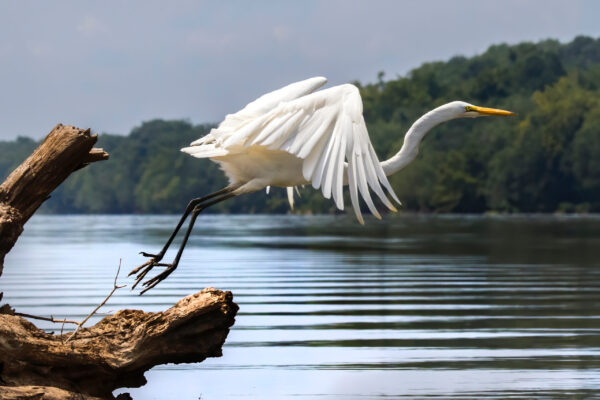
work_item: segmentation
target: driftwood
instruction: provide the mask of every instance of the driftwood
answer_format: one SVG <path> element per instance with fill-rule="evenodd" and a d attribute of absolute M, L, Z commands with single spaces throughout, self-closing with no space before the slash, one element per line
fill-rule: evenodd
<path fill-rule="evenodd" d="M 136 387 L 145 384 L 144 371 L 162 363 L 199 362 L 208 357 L 220 356 L 222 346 L 233 323 L 238 307 L 232 300 L 232 293 L 210 288 L 184 298 L 164 312 L 148 313 L 138 310 L 122 310 L 103 319 L 92 327 L 80 329 L 77 334 L 53 335 L 40 330 L 24 318 L 14 315 L 10 307 L 0 308 L 0 399 L 113 399 L 112 391 L 120 387 Z M 20 165 L 0 186 L 0 276 L 2 271 L 5 256 L 14 245 L 27 221 L 57 186 L 73 172 L 93 162 L 108 159 L 108 153 L 93 147 L 98 137 L 88 131 L 69 126 L 57 125 L 29 158 Z M 127 394 L 118 398 L 129 398 Z"/>
<path fill-rule="evenodd" d="M 31 387 L 53 387 L 80 394 L 81 398 L 112 398 L 111 392 L 120 387 L 137 387 L 146 383 L 143 373 L 155 365 L 167 363 L 198 362 L 208 357 L 221 357 L 221 348 L 227 336 L 229 327 L 233 324 L 237 306 L 233 302 L 231 293 L 210 288 L 184 298 L 164 312 L 148 313 L 138 310 L 122 310 L 103 319 L 91 328 L 82 328 L 72 340 L 66 341 L 71 334 L 53 335 L 45 333 L 26 320 L 12 315 L 0 315 L 0 363 L 2 367 L 1 377 L 5 385 L 15 385 Z M 0 385 L 0 398 L 4 399 L 3 389 Z M 15 389 L 7 388 L 8 393 Z"/>

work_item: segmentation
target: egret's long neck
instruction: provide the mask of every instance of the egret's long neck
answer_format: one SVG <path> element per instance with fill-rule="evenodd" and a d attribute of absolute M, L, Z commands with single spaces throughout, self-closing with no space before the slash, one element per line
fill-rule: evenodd
<path fill-rule="evenodd" d="M 411 127 L 408 131 L 405 136 L 403 145 L 398 153 L 389 159 L 380 163 L 386 175 L 388 176 L 400 170 L 405 167 L 416 158 L 419 148 L 419 144 L 427 132 L 440 123 L 456 118 L 455 114 L 447 105 L 443 105 L 427 113 L 418 119 Z"/>

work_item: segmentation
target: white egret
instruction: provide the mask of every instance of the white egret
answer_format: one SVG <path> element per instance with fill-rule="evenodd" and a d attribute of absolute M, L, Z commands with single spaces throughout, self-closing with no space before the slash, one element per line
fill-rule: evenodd
<path fill-rule="evenodd" d="M 370 195 L 371 189 L 389 210 L 397 210 L 387 196 L 400 203 L 386 177 L 398 171 L 416 158 L 419 144 L 428 131 L 442 122 L 458 118 L 493 115 L 504 116 L 515 115 L 508 111 L 475 106 L 461 101 L 454 101 L 438 107 L 419 118 L 406 133 L 403 145 L 397 154 L 383 162 L 379 162 L 369 138 L 363 115 L 362 102 L 358 88 L 350 83 L 314 92 L 326 83 L 326 78 L 316 77 L 288 85 L 260 97 L 236 113 L 228 115 L 220 125 L 181 151 L 198 158 L 208 158 L 219 164 L 229 179 L 229 185 L 221 190 L 190 202 L 175 229 L 163 248 L 158 254 L 141 253 L 151 259 L 129 273 L 138 273 L 134 288 L 154 266 L 165 266 L 165 270 L 142 284 L 146 287 L 141 293 L 151 289 L 176 269 L 198 214 L 207 207 L 235 196 L 260 190 L 274 186 L 287 188 L 291 206 L 293 203 L 293 187 L 310 183 L 316 189 L 320 189 L 325 198 L 332 197 L 338 209 L 344 210 L 343 186 L 348 185 L 353 210 L 359 222 L 364 224 L 360 209 L 359 193 L 373 216 L 381 218 Z M 179 250 L 171 264 L 159 263 L 190 212 L 191 219 Z"/>

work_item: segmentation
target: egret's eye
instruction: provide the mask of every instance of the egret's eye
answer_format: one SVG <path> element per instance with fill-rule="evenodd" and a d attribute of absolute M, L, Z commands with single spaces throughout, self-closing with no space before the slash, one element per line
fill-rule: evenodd
<path fill-rule="evenodd" d="M 466 112 L 475 111 L 473 107 L 471 106 L 465 106 L 465 110 Z"/>

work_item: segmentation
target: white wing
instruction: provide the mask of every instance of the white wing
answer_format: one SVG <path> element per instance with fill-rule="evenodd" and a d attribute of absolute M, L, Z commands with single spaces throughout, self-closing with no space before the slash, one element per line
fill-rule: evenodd
<path fill-rule="evenodd" d="M 214 157 L 227 154 L 228 152 L 220 146 L 230 135 L 255 119 L 264 115 L 283 102 L 293 100 L 313 92 L 322 86 L 328 81 L 323 77 L 315 77 L 287 85 L 287 86 L 263 95 L 247 105 L 241 110 L 233 114 L 228 114 L 218 127 L 203 137 L 191 143 L 194 148 L 186 148 L 185 152 L 198 157 Z"/>
<path fill-rule="evenodd" d="M 381 218 L 371 198 L 369 187 L 389 209 L 396 211 L 381 187 L 385 187 L 394 200 L 399 202 L 381 167 L 370 141 L 362 113 L 362 101 L 358 90 L 354 85 L 346 84 L 314 93 L 282 103 L 265 113 L 252 119 L 233 131 L 222 143 L 218 143 L 217 147 L 228 153 L 242 150 L 243 148 L 255 145 L 288 152 L 304 160 L 302 174 L 316 189 L 320 188 L 325 198 L 333 196 L 336 206 L 340 209 L 344 209 L 343 187 L 347 179 L 352 204 L 358 220 L 363 223 L 358 197 L 358 191 L 370 210 L 377 218 Z"/>

